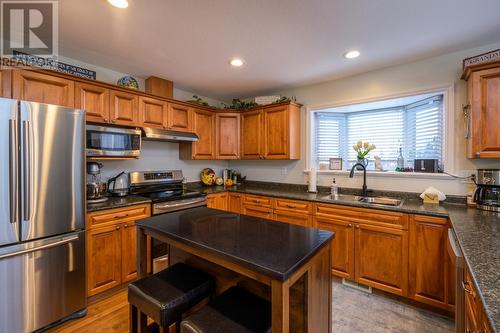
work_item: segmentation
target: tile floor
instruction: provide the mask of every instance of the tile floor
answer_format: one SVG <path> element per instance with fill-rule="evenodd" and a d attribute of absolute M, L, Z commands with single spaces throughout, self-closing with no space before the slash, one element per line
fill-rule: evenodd
<path fill-rule="evenodd" d="M 454 333 L 454 322 L 452 319 L 442 316 L 376 294 L 370 294 L 345 286 L 338 282 L 334 282 L 333 287 L 333 332 L 340 333 L 366 332 L 373 333 L 443 333 Z"/>

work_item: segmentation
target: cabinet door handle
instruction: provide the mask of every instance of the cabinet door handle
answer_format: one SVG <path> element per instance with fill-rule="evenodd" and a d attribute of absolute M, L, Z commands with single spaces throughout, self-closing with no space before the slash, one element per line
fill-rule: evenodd
<path fill-rule="evenodd" d="M 288 204 L 285 206 L 288 208 L 296 208 L 296 206 Z"/>
<path fill-rule="evenodd" d="M 348 228 L 352 228 L 353 226 L 350 222 L 347 226 Z"/>
<path fill-rule="evenodd" d="M 126 214 L 116 215 L 112 218 L 116 219 L 119 219 L 128 217 L 129 215 L 127 212 Z"/>
<path fill-rule="evenodd" d="M 475 298 L 475 296 L 474 292 L 471 287 L 469 282 L 467 281 L 462 281 L 462 287 L 464 291 L 471 295 Z"/>
<path fill-rule="evenodd" d="M 116 228 L 114 229 L 119 230 L 120 228 L 120 226 L 118 225 L 114 227 Z"/>
<path fill-rule="evenodd" d="M 128 228 L 128 224 L 126 222 L 124 225 L 124 228 Z"/>
<path fill-rule="evenodd" d="M 360 226 L 358 225 L 356 225 L 355 228 L 360 229 Z"/>

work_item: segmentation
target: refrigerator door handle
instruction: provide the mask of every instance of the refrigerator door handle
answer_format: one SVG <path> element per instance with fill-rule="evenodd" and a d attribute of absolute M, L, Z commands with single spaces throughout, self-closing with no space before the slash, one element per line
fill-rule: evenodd
<path fill-rule="evenodd" d="M 10 223 L 14 224 L 18 222 L 18 199 L 17 195 L 18 191 L 18 179 L 17 160 L 18 156 L 17 133 L 17 121 L 14 119 L 10 119 L 9 122 L 9 183 L 9 199 L 10 205 L 9 209 Z"/>
<path fill-rule="evenodd" d="M 23 177 L 24 181 L 23 198 L 23 220 L 28 221 L 30 220 L 31 210 L 31 153 L 30 128 L 30 122 L 24 119 L 23 124 Z"/>
<path fill-rule="evenodd" d="M 74 241 L 79 239 L 79 238 L 78 234 L 73 236 L 65 237 L 61 239 L 57 240 L 41 245 L 32 248 L 28 248 L 13 252 L 0 255 L 0 259 L 4 259 L 29 253 L 35 252 L 41 250 L 47 249 L 70 243 Z"/>

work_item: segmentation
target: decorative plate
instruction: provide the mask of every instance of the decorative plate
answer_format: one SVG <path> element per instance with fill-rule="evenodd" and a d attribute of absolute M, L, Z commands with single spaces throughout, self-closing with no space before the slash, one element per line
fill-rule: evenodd
<path fill-rule="evenodd" d="M 211 186 L 215 183 L 216 177 L 215 171 L 210 168 L 206 168 L 202 170 L 200 174 L 200 178 L 204 185 Z"/>
<path fill-rule="evenodd" d="M 139 85 L 137 80 L 133 77 L 128 75 L 121 78 L 117 81 L 117 85 L 121 86 L 122 87 L 138 90 L 139 89 Z"/>

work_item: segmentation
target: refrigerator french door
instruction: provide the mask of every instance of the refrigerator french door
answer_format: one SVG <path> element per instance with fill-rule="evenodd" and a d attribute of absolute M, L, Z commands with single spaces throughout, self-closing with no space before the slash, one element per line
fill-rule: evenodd
<path fill-rule="evenodd" d="M 76 314 L 82 314 L 86 306 L 85 283 L 84 182 L 85 120 L 83 111 L 56 106 L 0 98 L 0 296 L 0 332 L 21 333 L 35 331 Z"/>

